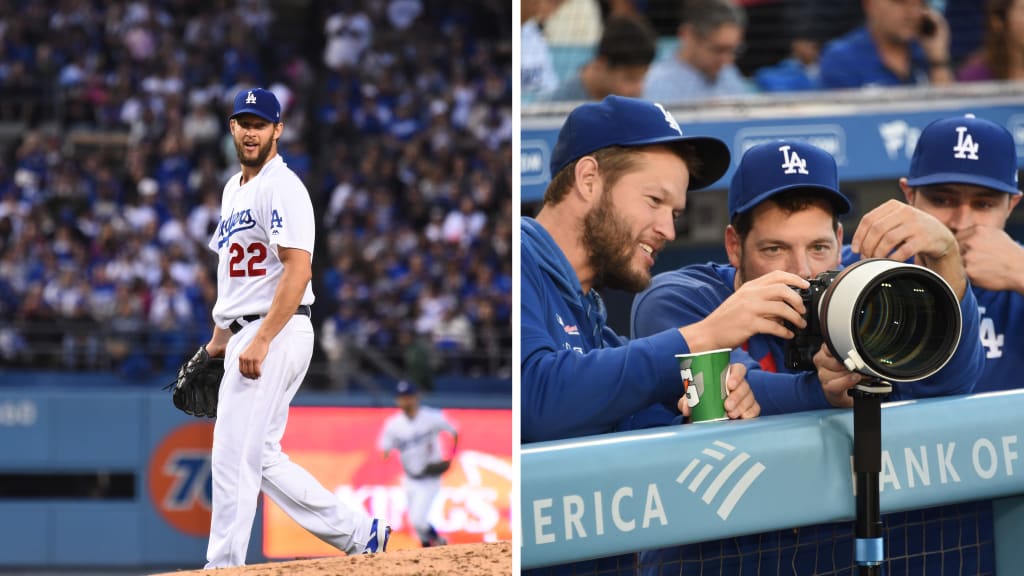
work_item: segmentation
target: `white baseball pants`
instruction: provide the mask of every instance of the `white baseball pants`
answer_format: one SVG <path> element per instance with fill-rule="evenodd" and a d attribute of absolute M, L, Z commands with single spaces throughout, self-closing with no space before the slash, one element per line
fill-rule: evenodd
<path fill-rule="evenodd" d="M 213 481 L 211 529 L 207 553 L 206 569 L 244 565 L 260 491 L 264 492 L 301 526 L 322 540 L 349 554 L 362 553 L 369 538 L 372 519 L 364 511 L 349 508 L 304 469 L 290 460 L 281 450 L 280 442 L 286 427 L 289 405 L 305 376 L 313 351 L 314 335 L 310 318 L 295 314 L 275 338 L 262 365 L 262 376 L 256 380 L 245 379 L 238 370 L 238 357 L 255 335 L 261 321 L 252 322 L 230 339 L 225 356 L 225 375 L 219 392 L 218 417 L 215 425 L 212 458 Z"/>

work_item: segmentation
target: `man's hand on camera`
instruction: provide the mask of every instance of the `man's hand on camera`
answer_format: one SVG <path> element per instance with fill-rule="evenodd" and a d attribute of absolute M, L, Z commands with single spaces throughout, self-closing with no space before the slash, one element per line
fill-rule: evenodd
<path fill-rule="evenodd" d="M 933 216 L 898 200 L 889 200 L 865 214 L 859 224 L 851 242 L 851 249 L 865 258 L 887 258 L 903 262 L 915 256 L 917 264 L 925 266 L 942 276 L 950 285 L 957 297 L 962 299 L 966 289 L 966 273 L 957 242 L 951 231 Z"/>
<path fill-rule="evenodd" d="M 853 399 L 846 392 L 862 381 L 863 376 L 847 369 L 838 359 L 833 356 L 827 346 L 823 344 L 813 358 L 826 400 L 834 407 L 853 407 Z"/>
<path fill-rule="evenodd" d="M 680 329 L 692 352 L 706 351 L 722 348 L 734 348 L 741 345 L 755 334 L 769 334 L 788 339 L 795 336 L 785 323 L 802 328 L 806 326 L 804 315 L 806 311 L 801 298 L 794 288 L 809 288 L 808 281 L 794 274 L 782 271 L 774 271 L 758 278 L 744 283 L 727 299 L 703 320 Z"/>

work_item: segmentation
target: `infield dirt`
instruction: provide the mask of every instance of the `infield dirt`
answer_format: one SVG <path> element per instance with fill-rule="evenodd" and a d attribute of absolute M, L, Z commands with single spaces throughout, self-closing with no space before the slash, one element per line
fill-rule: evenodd
<path fill-rule="evenodd" d="M 456 574 L 460 576 L 481 576 L 512 575 L 512 550 L 510 542 L 451 545 L 433 548 L 400 550 L 383 554 L 338 557 L 270 563 L 209 571 L 196 570 L 161 573 L 153 576 L 331 576 L 337 575 L 354 576 L 436 576 Z"/>

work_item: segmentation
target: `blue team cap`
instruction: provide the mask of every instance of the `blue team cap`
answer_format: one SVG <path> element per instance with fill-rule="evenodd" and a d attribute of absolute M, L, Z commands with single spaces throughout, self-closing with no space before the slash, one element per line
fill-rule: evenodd
<path fill-rule="evenodd" d="M 400 396 L 403 395 L 415 395 L 417 392 L 417 387 L 412 383 L 404 380 L 398 382 L 396 386 L 396 394 Z"/>
<path fill-rule="evenodd" d="M 851 204 L 848 198 L 840 192 L 836 162 L 832 155 L 821 149 L 805 142 L 780 140 L 756 145 L 747 150 L 742 157 L 731 182 L 728 201 L 730 220 L 739 214 L 747 212 L 774 195 L 790 190 L 799 189 L 819 190 L 835 205 L 837 214 L 844 214 L 850 211 Z"/>
<path fill-rule="evenodd" d="M 720 140 L 710 137 L 684 137 L 680 127 L 671 114 L 662 105 L 647 100 L 611 95 L 599 102 L 587 103 L 575 108 L 566 119 L 560 131 L 550 161 L 551 175 L 556 174 L 575 160 L 604 148 L 615 146 L 627 147 L 684 142 L 693 146 L 702 165 L 698 174 L 690 176 L 689 190 L 695 190 L 709 186 L 719 179 L 728 170 L 730 159 L 728 147 Z"/>
<path fill-rule="evenodd" d="M 233 114 L 229 118 L 234 118 L 242 114 L 253 114 L 275 124 L 280 122 L 281 107 L 275 95 L 271 92 L 259 87 L 238 92 L 234 100 Z"/>
<path fill-rule="evenodd" d="M 913 154 L 907 183 L 913 187 L 939 184 L 971 184 L 1015 195 L 1021 193 L 1018 187 L 1017 149 L 1012 134 L 1003 126 L 968 114 L 964 116 L 937 120 L 924 127 Z"/>

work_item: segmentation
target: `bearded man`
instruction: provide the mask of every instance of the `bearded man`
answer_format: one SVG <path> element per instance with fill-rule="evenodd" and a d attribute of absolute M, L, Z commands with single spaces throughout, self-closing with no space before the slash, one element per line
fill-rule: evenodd
<path fill-rule="evenodd" d="M 656 254 L 675 237 L 676 220 L 685 207 L 687 190 L 706 187 L 721 177 L 730 165 L 727 145 L 714 138 L 686 137 L 670 113 L 657 103 L 610 95 L 599 103 L 585 103 L 571 112 L 560 131 L 551 159 L 552 179 L 536 219 L 521 219 L 521 438 L 524 443 L 571 438 L 631 428 L 625 421 L 655 405 L 687 414 L 676 355 L 698 350 L 687 344 L 707 339 L 706 327 L 694 325 L 670 329 L 643 339 L 628 341 L 606 326 L 606 310 L 597 290 L 605 286 L 639 293 L 649 284 Z M 730 418 L 754 418 L 761 411 L 745 378 L 745 367 L 736 363 L 729 374 L 726 408 Z M 794 298 L 790 322 L 803 323 L 799 298 Z"/>

